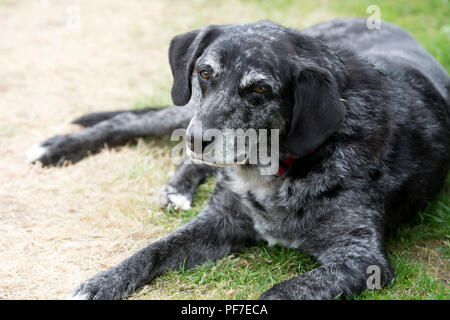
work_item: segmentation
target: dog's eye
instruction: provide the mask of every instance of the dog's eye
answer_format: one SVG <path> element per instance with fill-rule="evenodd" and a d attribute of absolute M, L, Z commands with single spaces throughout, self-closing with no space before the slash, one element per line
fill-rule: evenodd
<path fill-rule="evenodd" d="M 253 92 L 260 94 L 265 92 L 265 89 L 263 87 L 259 86 L 254 86 L 253 88 Z"/>
<path fill-rule="evenodd" d="M 201 72 L 199 73 L 202 78 L 207 80 L 208 79 L 211 77 L 211 72 L 210 72 L 207 70 L 201 70 L 203 71 L 199 71 Z"/>

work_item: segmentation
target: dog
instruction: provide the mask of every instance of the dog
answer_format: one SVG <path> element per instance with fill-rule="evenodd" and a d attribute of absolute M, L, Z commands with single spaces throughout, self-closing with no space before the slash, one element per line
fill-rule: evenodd
<path fill-rule="evenodd" d="M 216 185 L 202 212 L 185 226 L 142 249 L 119 264 L 92 277 L 78 286 L 70 296 L 76 299 L 121 299 L 169 269 L 190 268 L 209 260 L 214 261 L 262 240 L 303 251 L 315 257 L 320 263 L 319 267 L 276 285 L 261 295 L 261 299 L 331 299 L 338 296 L 351 297 L 367 288 L 369 268 L 378 268 L 381 286 L 395 279 L 384 249 L 385 236 L 410 219 L 442 188 L 449 169 L 450 134 L 450 78 L 444 68 L 409 34 L 396 25 L 382 22 L 381 29 L 369 30 L 364 19 L 348 18 L 328 21 L 299 31 L 267 21 L 246 24 L 212 25 L 173 37 L 169 50 L 169 60 L 174 80 L 171 94 L 175 106 L 157 109 L 93 113 L 74 121 L 88 128 L 80 132 L 53 137 L 29 149 L 27 155 L 30 161 L 40 161 L 45 165 L 59 165 L 65 162 L 77 162 L 89 153 L 95 153 L 106 144 L 113 146 L 137 137 L 166 135 L 178 128 L 187 128 L 186 137 L 190 158 L 202 163 L 201 153 L 205 147 L 222 142 L 204 139 L 206 129 L 277 129 L 279 133 L 279 172 L 262 176 L 260 164 L 234 163 L 228 159 L 216 159 L 215 166 L 183 160 L 166 187 L 167 201 L 184 209 L 189 208 L 196 188 L 207 176 L 215 175 Z M 194 151 L 193 143 L 201 142 L 200 152 Z M 204 127 L 200 132 L 192 129 L 199 123 Z"/>

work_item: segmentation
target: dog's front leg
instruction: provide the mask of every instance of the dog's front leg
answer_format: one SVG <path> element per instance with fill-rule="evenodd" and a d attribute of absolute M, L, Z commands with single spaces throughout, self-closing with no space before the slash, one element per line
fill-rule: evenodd
<path fill-rule="evenodd" d="M 364 254 L 357 256 L 351 256 L 354 254 L 345 250 L 337 250 L 332 255 L 340 258 L 331 260 L 319 267 L 304 274 L 280 283 L 276 285 L 264 293 L 260 298 L 266 300 L 313 300 L 332 299 L 342 294 L 348 297 L 359 293 L 364 289 L 369 288 L 368 283 L 378 289 L 376 278 L 372 281 L 369 277 L 378 275 L 375 273 L 379 271 L 379 285 L 383 285 L 387 283 L 392 279 L 393 275 L 383 256 L 372 256 Z"/>
<path fill-rule="evenodd" d="M 212 203 L 196 218 L 177 231 L 139 251 L 116 266 L 98 274 L 84 282 L 75 289 L 69 298 L 76 299 L 119 299 L 130 294 L 138 288 L 150 282 L 156 277 L 169 269 L 176 269 L 183 265 L 186 269 L 209 260 L 214 261 L 222 257 L 229 252 L 241 249 L 254 238 L 254 233 L 250 223 L 245 217 L 238 216 L 235 212 L 223 212 L 217 213 L 217 207 Z"/>
<path fill-rule="evenodd" d="M 394 277 L 383 249 L 381 237 L 375 223 L 369 222 L 370 218 L 362 219 L 356 214 L 334 214 L 334 219 L 324 222 L 317 229 L 312 231 L 307 235 L 308 241 L 308 251 L 317 257 L 322 265 L 319 267 L 299 276 L 277 284 L 262 295 L 260 299 L 275 299 L 279 300 L 292 299 L 310 300 L 331 299 L 341 295 L 351 297 L 367 288 L 371 289 L 377 288 L 390 282 Z M 369 209 L 364 213 L 370 213 Z"/>

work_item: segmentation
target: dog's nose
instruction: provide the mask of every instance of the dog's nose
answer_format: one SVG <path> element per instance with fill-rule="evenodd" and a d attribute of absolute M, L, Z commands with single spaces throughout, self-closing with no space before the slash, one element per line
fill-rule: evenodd
<path fill-rule="evenodd" d="M 189 148 L 189 149 L 195 153 L 199 153 L 199 152 L 203 153 L 206 147 L 211 144 L 214 140 L 214 137 L 208 140 L 204 139 L 206 130 L 202 128 L 201 130 L 199 129 L 195 130 L 194 126 L 189 126 L 189 127 L 186 133 L 186 142 Z"/>

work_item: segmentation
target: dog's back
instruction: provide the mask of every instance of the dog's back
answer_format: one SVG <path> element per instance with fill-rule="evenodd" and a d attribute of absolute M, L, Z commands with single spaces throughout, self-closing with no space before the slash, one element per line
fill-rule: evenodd
<path fill-rule="evenodd" d="M 407 81 L 412 77 L 408 72 L 414 70 L 427 78 L 433 85 L 448 105 L 450 100 L 450 77 L 446 71 L 433 56 L 424 49 L 422 45 L 413 38 L 408 32 L 396 25 L 385 22 L 381 22 L 380 29 L 368 29 L 366 19 L 356 18 L 345 18 L 341 19 L 336 19 L 315 25 L 302 31 L 323 41 L 332 48 L 350 48 L 390 75 L 398 79 Z"/>
<path fill-rule="evenodd" d="M 449 167 L 450 143 L 450 77 L 446 71 L 409 33 L 397 26 L 387 23 L 381 23 L 381 29 L 368 29 L 365 19 L 337 19 L 313 26 L 302 31 L 319 39 L 345 56 L 345 51 L 356 53 L 379 71 L 393 80 L 398 91 L 398 100 L 385 101 L 386 106 L 376 111 L 379 112 L 383 109 L 398 115 L 392 125 L 402 129 L 393 137 L 392 146 L 390 176 L 396 182 L 391 184 L 384 181 L 378 181 L 374 172 L 374 187 L 385 188 L 390 185 L 395 187 L 387 192 L 385 227 L 387 231 L 394 230 L 398 223 L 412 218 L 443 186 Z M 359 81 L 370 81 L 361 77 Z"/>

